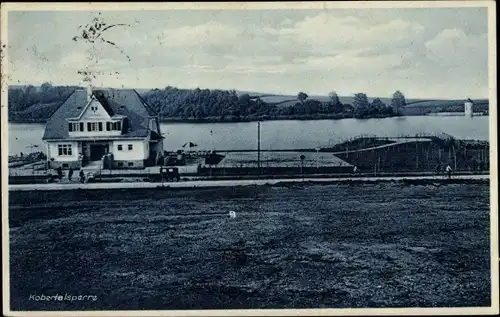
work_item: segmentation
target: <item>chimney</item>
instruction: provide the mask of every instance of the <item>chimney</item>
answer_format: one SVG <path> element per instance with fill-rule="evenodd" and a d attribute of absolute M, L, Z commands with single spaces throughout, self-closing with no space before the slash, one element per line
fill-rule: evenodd
<path fill-rule="evenodd" d="M 92 98 L 92 87 L 93 86 L 89 85 L 87 87 L 87 101 L 90 102 Z"/>

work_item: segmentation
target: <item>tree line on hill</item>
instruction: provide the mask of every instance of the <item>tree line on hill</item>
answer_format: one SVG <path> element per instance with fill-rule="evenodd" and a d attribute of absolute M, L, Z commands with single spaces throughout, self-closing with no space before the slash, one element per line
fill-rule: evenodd
<path fill-rule="evenodd" d="M 235 90 L 181 89 L 170 86 L 163 89 L 155 89 L 144 94 L 144 98 L 148 104 L 158 111 L 163 119 L 201 119 L 236 121 L 253 121 L 259 119 L 264 119 L 337 118 L 346 118 L 351 117 L 360 118 L 393 116 L 398 113 L 392 109 L 405 106 L 405 97 L 400 91 L 396 92 L 390 106 L 384 104 L 379 98 L 375 98 L 371 103 L 366 95 L 362 93 L 355 94 L 353 104 L 344 104 L 340 102 L 338 95 L 334 92 L 330 93 L 328 102 L 311 99 L 303 92 L 299 92 L 297 96 L 297 102 L 293 103 L 288 102 L 283 106 L 278 103 L 267 103 L 258 97 L 253 97 L 248 94 L 238 95 Z"/>
<path fill-rule="evenodd" d="M 26 87 L 13 88 L 9 87 L 8 92 L 8 120 L 14 122 L 34 122 L 47 120 L 69 96 L 78 86 L 53 86 L 48 83 L 43 83 L 39 89 L 31 85 L 25 86 Z"/>
<path fill-rule="evenodd" d="M 163 89 L 155 89 L 145 92 L 142 96 L 146 103 L 159 113 L 160 121 L 248 121 L 278 119 L 311 119 L 334 118 L 363 118 L 395 116 L 400 108 L 405 106 L 405 96 L 398 90 L 394 95 L 390 106 L 385 104 L 377 97 L 370 102 L 366 94 L 360 93 L 354 94 L 353 104 L 343 104 L 335 92 L 330 92 L 328 101 L 321 101 L 309 98 L 307 94 L 303 92 L 298 93 L 296 102 L 276 103 L 266 103 L 261 98 L 243 94 L 239 95 L 235 90 L 183 89 L 169 86 Z M 55 86 L 45 83 L 38 89 L 33 86 L 26 86 L 22 88 L 9 88 L 9 120 L 14 122 L 19 121 L 43 121 L 48 119 L 77 86 Z"/>

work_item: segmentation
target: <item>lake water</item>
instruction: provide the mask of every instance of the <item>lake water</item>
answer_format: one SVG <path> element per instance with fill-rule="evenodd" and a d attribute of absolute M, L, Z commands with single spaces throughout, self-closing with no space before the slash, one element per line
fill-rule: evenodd
<path fill-rule="evenodd" d="M 266 150 L 308 148 L 331 146 L 346 139 L 365 134 L 389 137 L 407 135 L 413 135 L 417 133 L 446 133 L 458 138 L 484 140 L 489 140 L 489 116 L 471 117 L 459 116 L 447 117 L 425 116 L 406 117 L 375 119 L 311 120 L 307 121 L 291 120 L 261 122 L 261 149 Z M 165 138 L 164 143 L 166 150 L 178 150 L 185 142 L 192 142 L 198 145 L 197 150 L 240 150 L 257 149 L 257 122 L 246 122 L 244 123 L 177 123 L 161 124 L 161 128 Z M 46 148 L 41 139 L 44 131 L 44 124 L 17 124 L 11 123 L 8 128 L 9 154 L 16 154 L 23 152 L 29 152 L 27 145 L 32 144 L 40 146 L 33 151 L 41 150 L 45 152 Z"/>

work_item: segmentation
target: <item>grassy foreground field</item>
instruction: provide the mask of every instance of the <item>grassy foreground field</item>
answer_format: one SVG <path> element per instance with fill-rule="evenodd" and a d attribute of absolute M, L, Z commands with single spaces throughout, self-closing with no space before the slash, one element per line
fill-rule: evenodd
<path fill-rule="evenodd" d="M 402 307 L 490 306 L 489 219 L 489 187 L 488 183 L 414 186 L 388 183 L 381 184 L 265 186 L 188 190 L 138 190 L 35 192 L 9 192 L 10 232 L 11 310 L 177 309 Z M 97 301 L 42 301 L 28 300 L 31 295 L 97 295 Z M 237 218 L 228 217 L 229 210 L 236 211 Z"/>

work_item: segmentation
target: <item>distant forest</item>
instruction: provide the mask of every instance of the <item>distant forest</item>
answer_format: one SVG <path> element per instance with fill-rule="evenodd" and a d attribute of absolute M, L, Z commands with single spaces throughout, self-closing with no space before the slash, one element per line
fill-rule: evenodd
<path fill-rule="evenodd" d="M 49 84 L 44 84 L 40 87 L 35 87 L 31 85 L 20 88 L 13 88 L 9 87 L 8 92 L 8 119 L 12 122 L 39 122 L 47 120 L 58 108 L 67 97 L 78 87 L 74 86 L 53 86 Z"/>
<path fill-rule="evenodd" d="M 292 119 L 329 119 L 387 117 L 396 115 L 393 107 L 385 104 L 377 98 L 369 102 L 367 96 L 361 93 L 354 96 L 353 104 L 342 104 L 335 92 L 330 93 L 328 101 L 310 100 L 305 92 L 298 92 L 296 102 L 276 103 L 265 103 L 260 97 L 247 94 L 239 94 L 234 90 L 182 89 L 169 86 L 163 89 L 153 89 L 140 94 L 148 104 L 159 113 L 161 121 L 229 122 L 267 120 Z M 45 83 L 38 87 L 31 86 L 9 88 L 8 108 L 9 122 L 41 122 L 46 121 L 72 92 L 77 86 L 55 86 Z M 404 106 L 404 97 L 401 105 Z"/>
<path fill-rule="evenodd" d="M 424 115 L 429 112 L 446 111 L 463 111 L 463 100 L 444 100 L 407 102 L 402 92 L 396 90 L 391 99 L 384 99 L 389 105 L 376 98 L 370 100 L 365 93 L 358 93 L 351 97 L 339 97 L 333 90 L 327 97 L 321 99 L 311 98 L 305 92 L 300 92 L 295 96 L 251 95 L 247 93 L 239 93 L 233 90 L 183 89 L 169 86 L 163 89 L 143 90 L 139 92 L 144 99 L 160 116 L 160 122 L 230 122 L 268 120 L 299 119 L 299 120 L 312 119 L 373 118 L 378 118 L 402 115 Z M 79 87 L 75 86 L 53 86 L 47 82 L 38 87 L 32 86 L 17 86 L 9 87 L 8 102 L 8 117 L 10 122 L 44 122 L 51 116 L 71 93 Z M 479 100 L 475 110 L 488 112 L 488 100 Z"/>
<path fill-rule="evenodd" d="M 300 92 L 295 102 L 277 103 L 266 103 L 259 97 L 251 96 L 247 94 L 239 94 L 234 90 L 182 89 L 168 86 L 164 89 L 155 89 L 145 93 L 143 97 L 147 103 L 159 112 L 161 118 L 166 121 L 178 120 L 213 121 L 227 121 L 231 122 L 240 121 L 272 120 L 281 119 L 306 119 L 364 117 L 379 117 L 394 116 L 394 111 L 378 100 L 373 102 L 371 106 L 366 99 L 366 104 L 358 107 L 348 104 L 342 104 L 335 93 L 329 101 L 320 101 L 308 98 L 307 94 Z"/>

